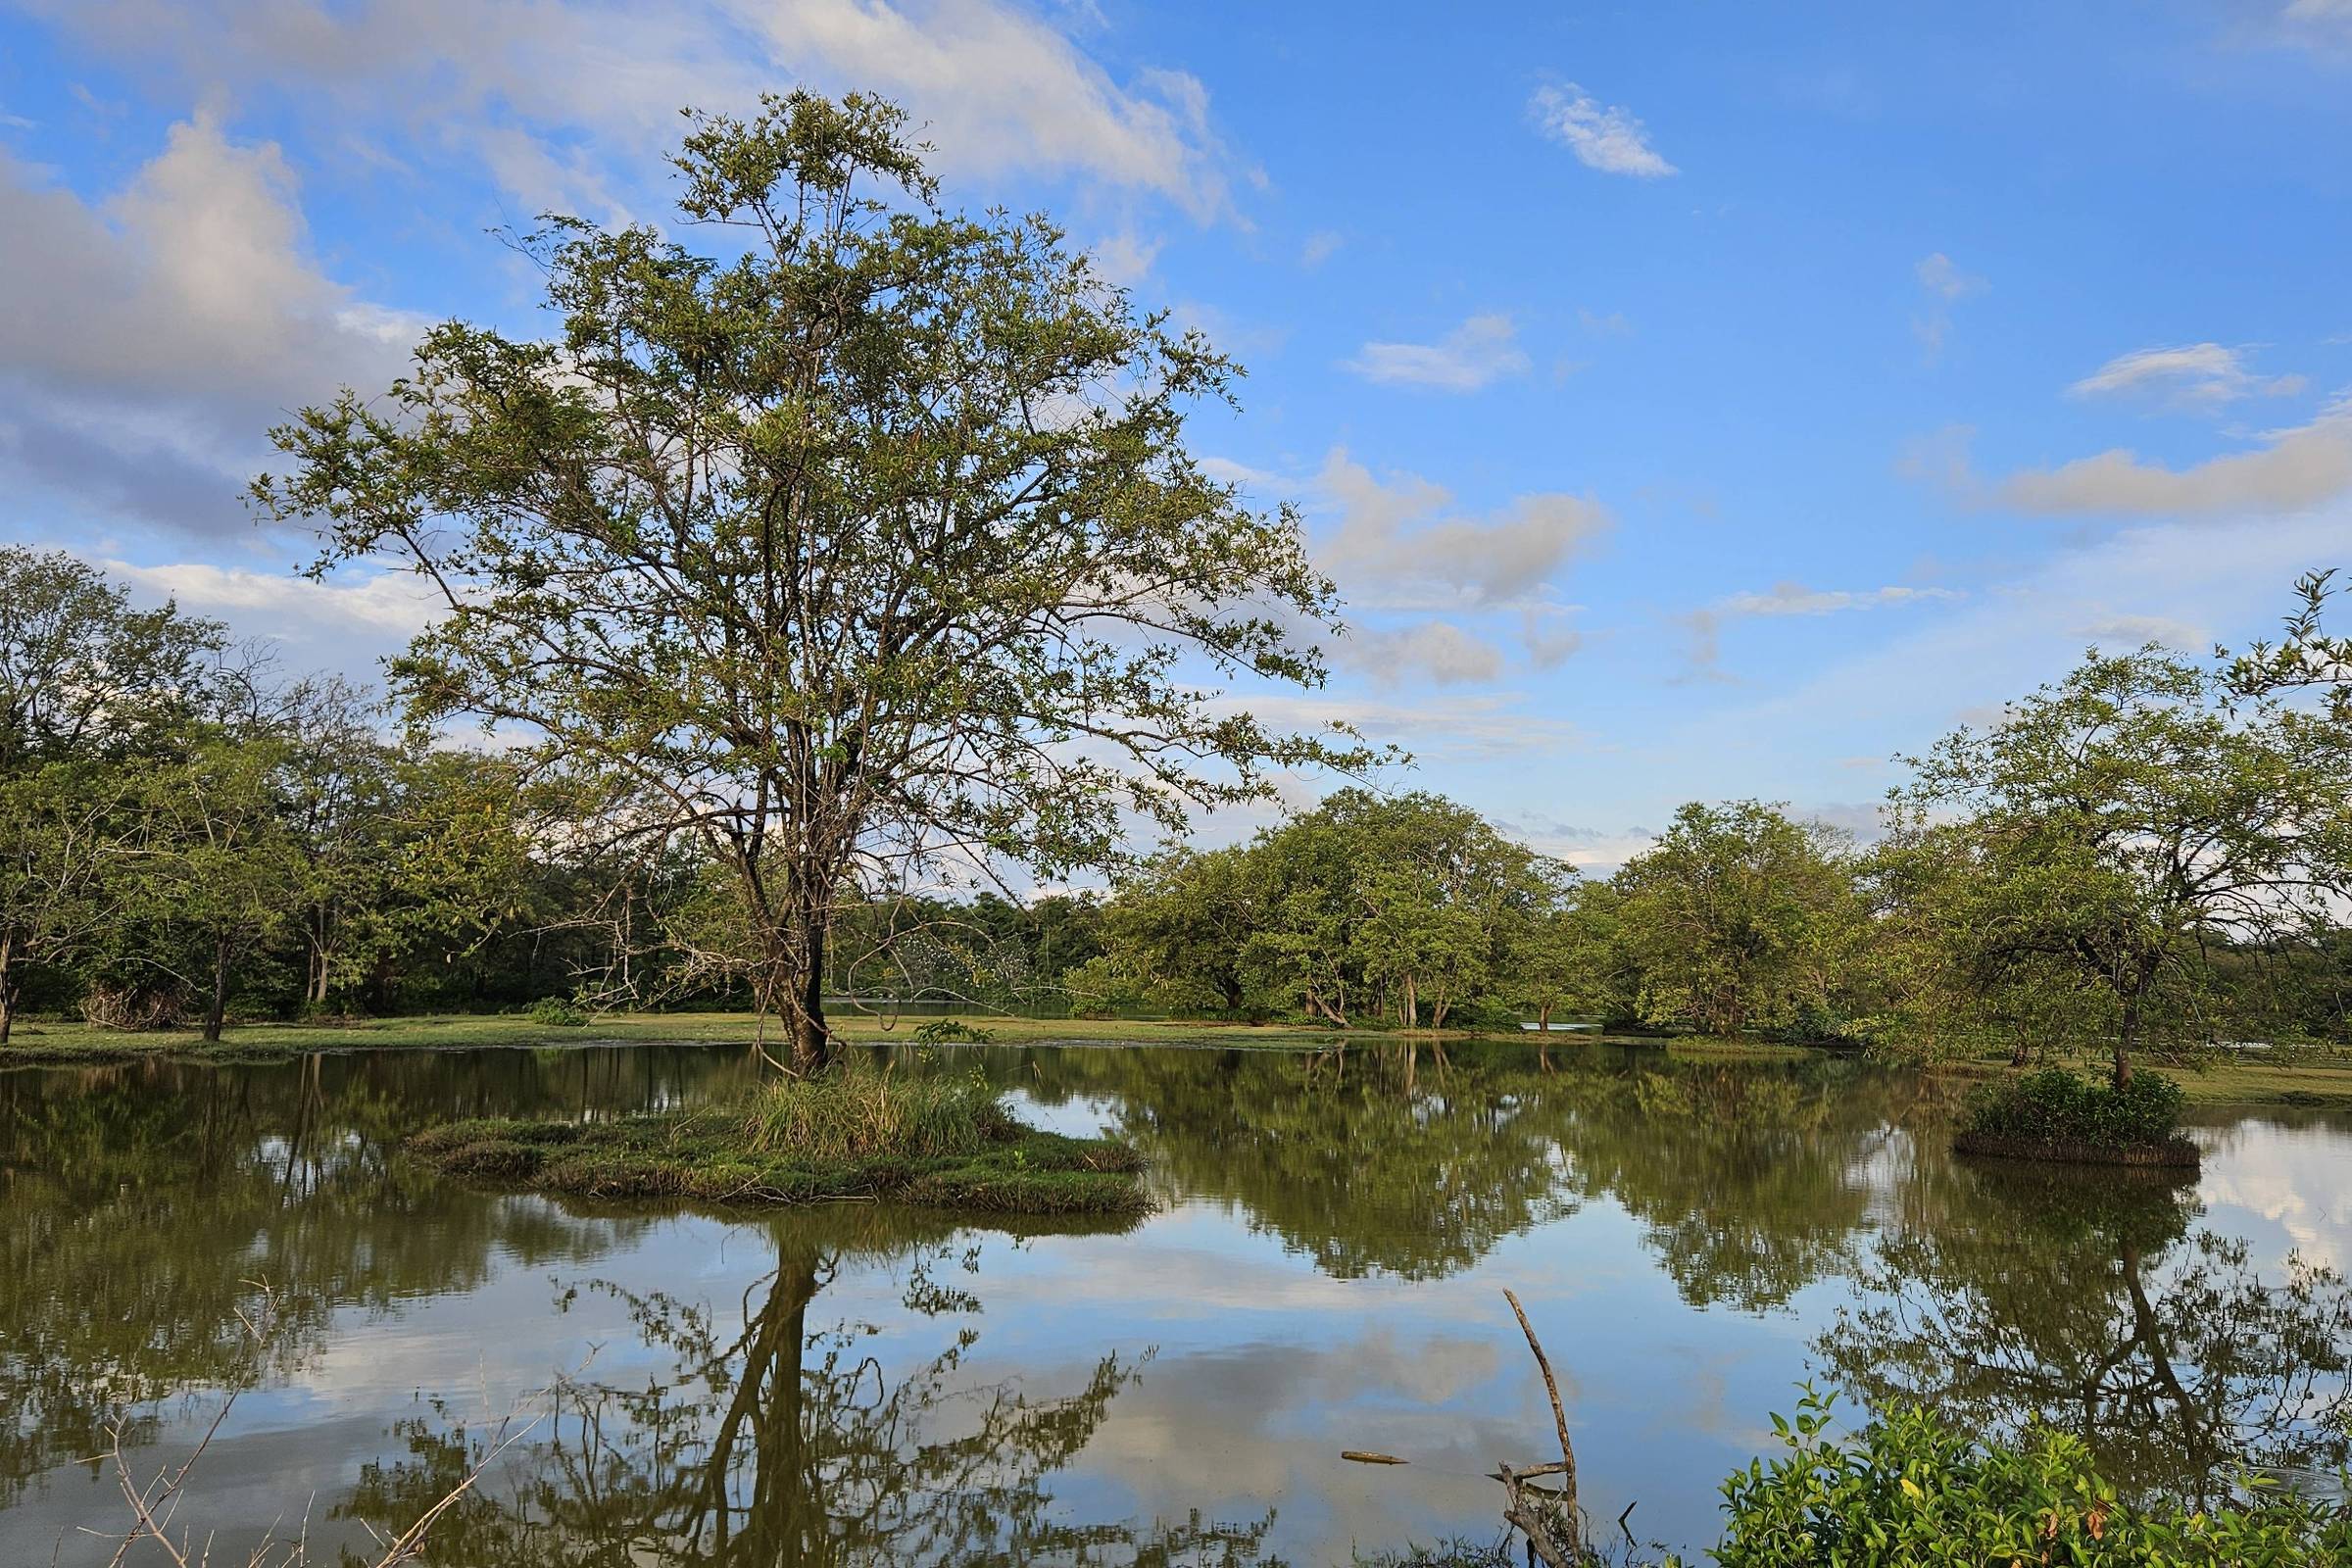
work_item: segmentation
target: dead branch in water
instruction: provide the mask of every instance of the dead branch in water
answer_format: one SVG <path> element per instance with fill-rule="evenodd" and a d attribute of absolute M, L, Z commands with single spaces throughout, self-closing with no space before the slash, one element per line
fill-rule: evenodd
<path fill-rule="evenodd" d="M 1582 1538 L 1575 1456 L 1553 1369 L 1515 1293 L 1503 1291 L 1540 1369 L 1553 1413 L 1561 1460 L 1517 1470 L 1506 1464 L 1498 1466 L 1495 1477 L 1505 1488 L 1504 1520 L 1525 1535 L 1531 1550 L 1548 1568 L 1578 1568 L 1586 1559 Z M 1529 1485 L 1535 1478 L 1559 1476 L 1557 1490 Z"/>

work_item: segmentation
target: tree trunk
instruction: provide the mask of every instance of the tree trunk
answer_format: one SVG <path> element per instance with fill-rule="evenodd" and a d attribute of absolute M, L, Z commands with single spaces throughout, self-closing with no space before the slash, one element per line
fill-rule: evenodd
<path fill-rule="evenodd" d="M 231 951 L 231 944 L 226 936 L 216 937 L 215 962 L 211 998 L 203 1029 L 203 1040 L 218 1043 L 220 1039 L 223 1026 Z"/>
<path fill-rule="evenodd" d="M 1547 1036 L 1549 1029 L 1549 1021 L 1553 1008 L 1551 1004 L 1547 1003 L 1539 1006 L 1539 1033 Z"/>
<path fill-rule="evenodd" d="M 21 988 L 21 980 L 15 967 L 14 954 L 18 939 L 14 930 L 0 936 L 0 1046 L 6 1046 L 10 1040 Z"/>
<path fill-rule="evenodd" d="M 1408 973 L 1403 980 L 1403 998 L 1400 1022 L 1405 1029 L 1410 1030 L 1418 1026 L 1418 1001 L 1416 984 L 1413 976 Z"/>
<path fill-rule="evenodd" d="M 823 1071 L 833 1060 L 836 1045 L 826 1025 L 823 1010 L 823 990 L 826 932 L 822 914 L 812 916 L 804 935 L 802 974 L 786 979 L 792 990 L 788 1011 L 791 1029 L 791 1056 L 794 1073 L 807 1077 Z"/>
<path fill-rule="evenodd" d="M 2143 1025 L 2142 1011 L 2145 995 L 2153 978 L 2154 964 L 2143 961 L 2138 965 L 2131 989 L 2124 995 L 2114 1056 L 2113 1087 L 2119 1092 L 2129 1088 L 2132 1077 L 2132 1057 L 2137 1048 Z"/>

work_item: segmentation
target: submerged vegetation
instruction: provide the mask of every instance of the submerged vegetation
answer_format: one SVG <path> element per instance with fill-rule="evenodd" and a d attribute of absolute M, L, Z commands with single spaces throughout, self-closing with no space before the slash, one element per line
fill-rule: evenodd
<path fill-rule="evenodd" d="M 408 1148 L 449 1173 L 595 1198 L 682 1198 L 710 1202 L 787 1204 L 848 1199 L 880 1199 L 949 1210 L 1041 1214 L 1141 1214 L 1151 1206 L 1139 1177 L 1143 1161 L 1129 1145 L 1110 1139 L 1078 1139 L 1027 1127 L 1004 1109 L 1000 1093 L 977 1074 L 902 1075 L 847 1059 L 818 1078 L 784 1078 L 761 1086 L 745 1104 L 642 1114 L 602 1122 L 474 1119 L 430 1128 L 410 1138 Z"/>

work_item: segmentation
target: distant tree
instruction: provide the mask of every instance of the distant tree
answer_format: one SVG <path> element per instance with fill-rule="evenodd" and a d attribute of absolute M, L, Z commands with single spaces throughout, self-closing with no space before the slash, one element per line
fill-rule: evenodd
<path fill-rule="evenodd" d="M 1558 904 L 1533 917 L 1513 946 L 1507 982 L 1513 1004 L 1534 1014 L 1540 1027 L 1547 1030 L 1555 1012 L 1585 1013 L 1606 1020 L 1633 1016 L 1636 1010 L 1615 886 L 1605 881 L 1571 882 L 1558 891 Z"/>
<path fill-rule="evenodd" d="M 171 931 L 181 939 L 172 946 L 158 945 L 139 955 L 142 961 L 170 972 L 203 1001 L 202 1033 L 208 1042 L 220 1039 L 229 999 L 236 994 L 241 961 L 259 954 L 296 919 L 306 883 L 306 861 L 287 825 L 278 784 L 288 743 L 276 734 L 217 731 L 194 740 L 184 757 L 145 770 L 127 871 L 131 897 L 146 908 L 145 932 Z"/>
<path fill-rule="evenodd" d="M 1120 889 L 1105 915 L 1105 932 L 1114 961 L 1147 989 L 1159 989 L 1179 1003 L 1206 1002 L 1228 1013 L 1241 1013 L 1249 997 L 1244 946 L 1261 921 L 1257 906 L 1260 877 L 1250 849 L 1235 847 L 1205 852 L 1177 851 L 1153 858 Z"/>
<path fill-rule="evenodd" d="M 179 719 L 212 702 L 226 642 L 219 624 L 181 615 L 171 603 L 152 611 L 133 610 L 126 590 L 69 555 L 0 547 L 0 1045 L 10 1038 L 28 968 L 69 964 L 113 916 L 113 895 L 106 880 L 128 778 L 139 754 Z"/>
<path fill-rule="evenodd" d="M 748 121 L 700 118 L 678 158 L 687 220 L 729 226 L 749 243 L 730 263 L 692 253 L 646 226 L 610 231 L 561 219 L 538 241 L 562 339 L 536 343 L 452 322 L 422 340 L 413 373 L 381 396 L 350 392 L 274 432 L 293 471 L 254 487 L 266 515 L 321 521 L 330 539 L 321 564 L 391 558 L 431 580 L 448 609 L 393 670 L 416 717 L 466 714 L 517 727 L 547 762 L 616 780 L 615 835 L 693 839 L 732 881 L 756 992 L 789 1021 L 795 1066 L 812 1071 L 831 1055 L 822 1004 L 827 930 L 842 902 L 903 885 L 918 866 L 1001 858 L 1048 878 L 1115 859 L 1131 819 L 1178 830 L 1194 808 L 1263 797 L 1263 766 L 1350 760 L 1353 747 L 1280 733 L 1209 699 L 1203 681 L 1235 674 L 1314 684 L 1319 657 L 1287 628 L 1328 619 L 1334 591 L 1307 560 L 1292 514 L 1254 514 L 1194 461 L 1184 442 L 1187 407 L 1226 397 L 1235 370 L 1196 336 L 1135 313 L 1045 220 L 945 216 L 899 110 L 859 96 L 836 103 L 796 91 Z"/>
<path fill-rule="evenodd" d="M 1655 844 L 1626 864 L 1615 879 L 1626 952 L 1640 974 L 1640 1010 L 1652 1023 L 1686 1022 L 1709 1033 L 1731 1035 L 1754 1027 L 1787 1027 L 1831 1013 L 1837 982 L 1858 933 L 1860 912 L 1845 844 L 1831 828 L 1792 820 L 1778 808 L 1747 800 L 1720 807 L 1687 804 Z"/>
<path fill-rule="evenodd" d="M 2291 707 L 2273 695 L 2231 693 L 2223 672 L 2151 647 L 2118 658 L 2093 653 L 2067 678 L 2012 705 L 1992 729 L 1955 732 L 1921 760 L 1905 798 L 1915 811 L 1965 818 L 1985 872 L 1969 907 L 1973 942 L 2007 960 L 2064 972 L 2103 997 L 2116 1085 L 2129 1083 L 2132 1059 L 2174 998 L 2176 1017 L 2193 1025 L 2199 996 L 2210 989 L 2209 952 L 2218 941 L 2249 943 L 2329 927 L 2352 888 L 2352 730 L 2342 713 Z"/>

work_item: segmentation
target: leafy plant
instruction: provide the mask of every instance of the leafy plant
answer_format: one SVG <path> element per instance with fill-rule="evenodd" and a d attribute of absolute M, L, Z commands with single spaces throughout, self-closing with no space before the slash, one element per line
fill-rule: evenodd
<path fill-rule="evenodd" d="M 1722 1568 L 1810 1568 L 1831 1564 L 2050 1564 L 2081 1568 L 2294 1568 L 2343 1562 L 2352 1551 L 2352 1513 L 2248 1479 L 2240 1504 L 2206 1511 L 2160 1503 L 2129 1504 L 2096 1469 L 2082 1440 L 2043 1428 L 2011 1446 L 1984 1446 L 1916 1406 L 1892 1411 L 1846 1443 L 1828 1436 L 1833 1398 L 1806 1389 L 1793 1420 L 1773 1417 L 1787 1453 L 1769 1461 L 1758 1459 L 1724 1483 L 1727 1532 L 1711 1555 Z"/>
<path fill-rule="evenodd" d="M 1981 1137 L 2123 1148 L 2167 1146 L 2176 1140 L 2183 1093 L 2177 1081 L 2150 1073 L 2135 1074 L 2123 1089 L 2087 1080 L 2063 1067 L 2053 1067 L 1981 1086 L 1969 1101 L 1963 1132 Z"/>
<path fill-rule="evenodd" d="M 585 1026 L 589 1020 L 587 1014 L 570 1001 L 560 998 L 547 998 L 534 1003 L 529 1010 L 528 1015 L 532 1022 L 545 1026 L 569 1028 Z"/>

